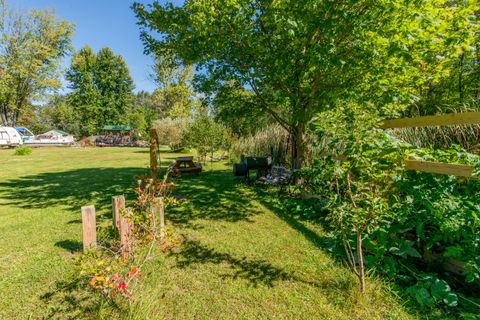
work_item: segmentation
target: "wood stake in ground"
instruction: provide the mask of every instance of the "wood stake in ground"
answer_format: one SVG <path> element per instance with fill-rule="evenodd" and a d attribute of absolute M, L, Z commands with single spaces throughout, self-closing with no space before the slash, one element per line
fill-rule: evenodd
<path fill-rule="evenodd" d="M 134 226 L 133 222 L 128 219 L 124 215 L 120 215 L 119 224 L 119 229 L 121 245 L 121 252 L 122 258 L 127 259 L 129 258 L 133 250 L 133 230 Z M 130 210 L 131 209 L 127 209 L 127 215 Z"/>
<path fill-rule="evenodd" d="M 97 246 L 96 245 L 96 219 L 95 208 L 92 204 L 91 206 L 83 206 L 81 209 L 82 217 L 83 239 L 83 250 L 85 251 Z"/>
<path fill-rule="evenodd" d="M 159 216 L 160 226 L 160 239 L 164 241 L 165 235 L 165 225 L 164 212 L 164 208 L 163 197 L 159 197 L 154 199 L 153 212 Z"/>
<path fill-rule="evenodd" d="M 118 232 L 119 229 L 120 218 L 120 214 L 125 208 L 125 199 L 124 195 L 119 195 L 121 196 L 113 196 L 112 199 L 112 217 L 113 225 Z"/>
<path fill-rule="evenodd" d="M 159 171 L 158 164 L 159 153 L 158 136 L 156 131 L 153 127 L 150 131 L 150 175 L 153 180 L 156 180 Z"/>

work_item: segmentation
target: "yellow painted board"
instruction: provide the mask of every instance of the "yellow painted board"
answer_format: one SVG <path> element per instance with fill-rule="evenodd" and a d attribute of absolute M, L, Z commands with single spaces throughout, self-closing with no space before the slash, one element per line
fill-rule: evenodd
<path fill-rule="evenodd" d="M 381 128 L 385 129 L 390 128 L 402 128 L 415 127 L 436 126 L 459 125 L 480 124 L 480 112 L 467 112 L 465 113 L 456 113 L 439 115 L 408 118 L 395 119 L 391 120 L 386 120 L 381 124 Z"/>
<path fill-rule="evenodd" d="M 474 167 L 470 165 L 455 164 L 435 162 L 424 161 L 416 160 L 405 160 L 405 170 L 414 170 L 424 172 L 443 174 L 458 176 L 463 177 L 471 177 L 474 169 Z"/>

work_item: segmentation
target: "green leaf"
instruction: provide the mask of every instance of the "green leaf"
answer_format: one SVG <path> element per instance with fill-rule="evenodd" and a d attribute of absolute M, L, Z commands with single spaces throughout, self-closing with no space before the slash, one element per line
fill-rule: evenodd
<path fill-rule="evenodd" d="M 409 255 L 413 257 L 420 258 L 421 258 L 421 256 L 419 252 L 414 248 L 412 247 L 408 247 L 410 248 L 406 248 L 405 252 Z"/>
<path fill-rule="evenodd" d="M 446 282 L 442 280 L 436 279 L 430 290 L 431 290 L 431 293 L 434 298 L 439 299 L 445 298 L 448 293 L 450 293 L 451 290 L 449 286 Z"/>
<path fill-rule="evenodd" d="M 393 254 L 398 255 L 405 258 L 408 256 L 416 257 L 417 258 L 421 258 L 421 256 L 419 252 L 414 248 L 413 247 L 413 243 L 412 241 L 404 240 L 403 239 L 398 241 L 399 243 L 399 247 L 392 247 L 388 250 Z"/>
<path fill-rule="evenodd" d="M 445 297 L 443 300 L 443 301 L 446 305 L 450 307 L 454 307 L 458 305 L 458 298 L 456 294 L 452 292 L 449 292 Z"/>
<path fill-rule="evenodd" d="M 434 302 L 434 300 L 431 296 L 427 289 L 426 289 L 422 287 L 416 291 L 415 297 L 418 303 L 422 305 L 429 306 L 433 306 Z"/>

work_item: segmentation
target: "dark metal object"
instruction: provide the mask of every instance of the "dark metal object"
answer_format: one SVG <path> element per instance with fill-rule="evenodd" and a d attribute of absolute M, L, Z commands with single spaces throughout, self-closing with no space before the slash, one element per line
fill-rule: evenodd
<path fill-rule="evenodd" d="M 233 165 L 233 175 L 236 176 L 246 176 L 248 171 L 247 169 L 247 165 L 244 163 L 236 163 L 234 164 Z"/>
<path fill-rule="evenodd" d="M 233 172 L 234 176 L 245 177 L 248 179 L 250 170 L 257 170 L 257 178 L 267 175 L 270 171 L 272 166 L 272 162 L 271 157 L 246 157 L 242 155 L 239 163 L 235 163 L 233 166 Z"/>

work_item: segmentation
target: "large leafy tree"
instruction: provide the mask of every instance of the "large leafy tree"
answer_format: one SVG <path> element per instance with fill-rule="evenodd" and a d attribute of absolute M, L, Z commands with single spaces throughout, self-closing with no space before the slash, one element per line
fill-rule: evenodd
<path fill-rule="evenodd" d="M 190 117 L 196 101 L 195 95 L 191 87 L 191 83 L 193 75 L 193 71 L 191 66 L 185 67 L 176 65 L 172 62 L 171 55 L 158 55 L 155 59 L 155 63 L 153 67 L 152 77 L 158 87 L 153 93 L 153 97 L 157 108 L 157 113 L 159 118 L 169 117 L 175 118 Z"/>
<path fill-rule="evenodd" d="M 96 54 L 88 46 L 83 48 L 73 56 L 70 68 L 67 73 L 66 77 L 70 84 L 69 86 L 72 91 L 70 95 L 69 100 L 78 116 L 81 134 L 88 135 L 94 133 L 101 127 L 106 124 L 123 124 L 128 122 L 128 113 L 131 109 L 133 101 L 133 83 L 127 66 L 121 55 L 116 55 L 108 48 L 103 48 Z"/>
<path fill-rule="evenodd" d="M 223 86 L 219 88 L 211 101 L 212 111 L 216 121 L 221 123 L 231 130 L 232 133 L 240 137 L 245 137 L 255 133 L 260 129 L 266 127 L 271 121 L 269 116 L 259 108 L 256 107 L 254 94 L 237 83 L 233 82 L 226 82 Z"/>
<path fill-rule="evenodd" d="M 78 133 L 88 135 L 94 133 L 99 123 L 99 106 L 98 102 L 99 98 L 99 93 L 95 84 L 94 75 L 96 60 L 95 54 L 90 47 L 87 46 L 83 48 L 73 56 L 70 67 L 66 74 L 66 78 L 69 82 L 69 87 L 72 91 L 68 98 L 69 104 L 73 106 L 79 122 L 80 132 Z"/>
<path fill-rule="evenodd" d="M 153 98 L 153 94 L 142 90 L 135 94 L 133 98 L 132 108 L 129 112 L 129 124 L 131 125 L 143 135 L 141 136 L 147 136 L 151 127 L 152 127 L 153 123 L 157 118 L 157 106 Z"/>
<path fill-rule="evenodd" d="M 94 76 L 94 81 L 99 93 L 99 104 L 103 124 L 118 124 L 126 121 L 125 116 L 132 104 L 133 98 L 132 94 L 134 86 L 127 66 L 122 56 L 114 54 L 110 48 L 103 48 L 97 53 Z"/>
<path fill-rule="evenodd" d="M 405 97 L 409 98 L 414 73 L 420 70 L 419 66 L 436 56 L 435 45 L 442 45 L 442 54 L 451 54 L 450 50 L 444 50 L 443 45 L 455 46 L 459 40 L 448 36 L 451 29 L 448 25 L 457 14 L 469 15 L 459 9 L 465 6 L 463 1 L 453 2 L 449 15 L 442 15 L 443 11 L 451 1 L 430 1 L 414 2 L 405 0 L 393 1 L 350 0 L 328 1 L 293 0 L 276 1 L 266 0 L 234 0 L 230 1 L 188 0 L 179 7 L 169 3 L 162 5 L 156 2 L 147 7 L 138 3 L 133 6 L 143 30 L 142 36 L 147 49 L 159 55 L 175 54 L 173 59 L 176 63 L 186 65 L 195 64 L 201 72 L 197 75 L 197 86 L 205 93 L 215 95 L 225 82 L 234 80 L 253 93 L 255 106 L 267 113 L 287 130 L 292 138 L 292 153 L 295 169 L 303 165 L 305 149 L 304 135 L 308 123 L 316 113 L 332 108 L 340 100 L 354 96 L 378 99 L 384 102 L 396 102 Z M 416 79 L 418 87 L 423 85 L 424 79 Z M 451 43 L 443 42 L 444 38 L 450 38 Z"/>
<path fill-rule="evenodd" d="M 39 98 L 47 92 L 60 87 L 60 59 L 70 52 L 73 26 L 66 21 L 58 20 L 51 12 L 34 10 L 26 14 L 8 11 L 4 0 L 0 2 L 0 124 L 15 126 L 21 114 L 27 112 L 32 100 Z"/>

